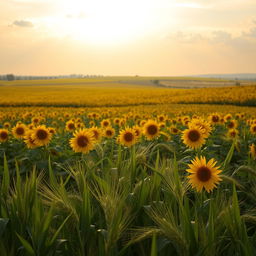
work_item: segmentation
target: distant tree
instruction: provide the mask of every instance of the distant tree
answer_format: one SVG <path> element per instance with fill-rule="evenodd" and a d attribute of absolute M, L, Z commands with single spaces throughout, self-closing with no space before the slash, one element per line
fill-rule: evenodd
<path fill-rule="evenodd" d="M 7 74 L 6 76 L 8 81 L 12 81 L 15 80 L 15 76 L 12 74 Z"/>

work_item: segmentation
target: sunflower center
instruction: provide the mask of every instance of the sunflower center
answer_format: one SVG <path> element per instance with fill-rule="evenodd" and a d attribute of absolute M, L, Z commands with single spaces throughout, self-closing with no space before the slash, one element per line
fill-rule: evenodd
<path fill-rule="evenodd" d="M 5 140 L 6 138 L 7 140 L 8 134 L 5 132 L 1 132 L 0 135 L 1 139 Z"/>
<path fill-rule="evenodd" d="M 236 136 L 236 132 L 234 131 L 233 130 L 230 134 L 231 137 L 235 137 Z"/>
<path fill-rule="evenodd" d="M 172 129 L 173 133 L 177 133 L 178 132 L 177 128 L 174 128 Z"/>
<path fill-rule="evenodd" d="M 112 136 L 112 131 L 111 130 L 107 130 L 106 132 L 107 136 Z"/>
<path fill-rule="evenodd" d="M 253 129 L 254 132 L 256 132 L 256 126 L 254 126 Z"/>
<path fill-rule="evenodd" d="M 133 139 L 133 134 L 130 132 L 128 132 L 124 134 L 124 140 L 127 142 L 131 142 Z"/>
<path fill-rule="evenodd" d="M 42 129 L 41 129 L 39 130 L 38 130 L 36 134 L 38 139 L 41 140 L 45 140 L 48 136 L 48 135 L 47 131 L 46 131 Z"/>
<path fill-rule="evenodd" d="M 192 130 L 188 133 L 188 137 L 190 141 L 194 142 L 198 141 L 200 137 L 200 133 L 196 130 Z"/>
<path fill-rule="evenodd" d="M 211 176 L 211 173 L 210 169 L 204 166 L 200 167 L 197 171 L 197 178 L 202 182 L 208 182 L 206 181 L 210 180 Z"/>
<path fill-rule="evenodd" d="M 68 126 L 70 130 L 71 128 L 71 130 L 75 128 L 75 125 L 72 123 L 71 122 Z"/>
<path fill-rule="evenodd" d="M 110 124 L 106 121 L 104 123 L 103 121 L 103 126 L 106 127 Z"/>
<path fill-rule="evenodd" d="M 234 124 L 235 123 L 231 122 L 228 124 L 228 128 L 234 128 Z"/>
<path fill-rule="evenodd" d="M 16 130 L 16 133 L 19 135 L 23 135 L 25 131 L 24 130 L 22 127 L 18 127 Z"/>
<path fill-rule="evenodd" d="M 212 119 L 213 122 L 218 122 L 219 121 L 219 117 L 217 116 L 213 116 Z"/>
<path fill-rule="evenodd" d="M 88 138 L 84 136 L 81 136 L 77 138 L 77 145 L 80 147 L 86 147 L 87 146 L 89 141 L 88 142 Z"/>
<path fill-rule="evenodd" d="M 156 134 L 158 130 L 156 126 L 154 125 L 150 125 L 150 127 L 149 125 L 147 129 L 149 134 L 151 135 L 155 135 Z"/>

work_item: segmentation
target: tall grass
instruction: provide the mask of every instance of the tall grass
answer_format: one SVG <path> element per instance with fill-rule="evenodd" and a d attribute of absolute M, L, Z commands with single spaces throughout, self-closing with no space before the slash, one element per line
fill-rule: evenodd
<path fill-rule="evenodd" d="M 171 147 L 163 149 L 163 144 L 149 144 L 137 145 L 130 149 L 126 149 L 118 147 L 108 151 L 108 147 L 99 146 L 93 155 L 84 156 L 78 161 L 72 162 L 68 165 L 61 165 L 62 171 L 53 169 L 53 162 L 49 159 L 48 168 L 40 172 L 35 168 L 27 173 L 20 173 L 20 164 L 16 163 L 15 173 L 9 170 L 6 156 L 3 164 L 4 168 L 1 177 L 0 212 L 0 251 L 2 256 L 23 255 L 101 255 L 105 256 L 121 255 L 231 255 L 253 255 L 256 249 L 256 210 L 255 205 L 256 191 L 255 187 L 256 181 L 255 164 L 235 168 L 231 163 L 234 156 L 234 146 L 231 147 L 222 163 L 222 167 L 225 171 L 222 177 L 223 181 L 219 187 L 210 194 L 204 192 L 198 193 L 191 189 L 188 184 L 185 171 L 188 159 Z"/>

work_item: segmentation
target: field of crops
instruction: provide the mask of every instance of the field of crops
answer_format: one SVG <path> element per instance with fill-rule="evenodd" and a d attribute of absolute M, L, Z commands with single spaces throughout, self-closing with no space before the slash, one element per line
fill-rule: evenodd
<path fill-rule="evenodd" d="M 252 106 L 256 106 L 256 85 L 224 87 L 220 88 L 211 87 L 207 84 L 206 88 L 193 88 L 189 89 L 171 88 L 160 87 L 154 84 L 150 85 L 139 83 L 148 80 L 137 80 L 131 79 L 125 78 L 105 79 L 107 78 L 83 79 L 65 79 L 30 81 L 0 81 L 0 88 L 1 92 L 0 97 L 0 106 L 77 106 L 90 107 L 140 105 L 188 103 L 193 103 L 224 104 L 228 104 Z M 204 81 L 210 83 L 211 79 Z"/>
<path fill-rule="evenodd" d="M 90 80 L 85 83 L 64 81 L 54 82 L 25 81 L 1 82 L 0 91 L 0 256 L 33 255 L 43 256 L 94 255 L 110 256 L 155 255 L 213 255 L 255 255 L 256 247 L 256 107 L 252 107 L 256 101 L 256 86 L 191 89 L 171 89 L 142 85 L 128 84 L 103 79 L 94 83 Z"/>

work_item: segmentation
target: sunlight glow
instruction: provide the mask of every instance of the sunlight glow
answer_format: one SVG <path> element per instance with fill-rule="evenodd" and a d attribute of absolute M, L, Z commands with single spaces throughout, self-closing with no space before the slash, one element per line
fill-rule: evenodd
<path fill-rule="evenodd" d="M 90 43 L 97 44 L 113 44 L 125 42 L 139 38 L 150 32 L 154 29 L 156 16 L 154 14 L 156 1 L 150 0 L 140 0 L 142 1 L 132 0 L 128 1 L 124 0 L 96 0 L 92 1 L 76 0 L 74 1 L 63 1 L 61 5 L 62 7 L 61 14 L 63 15 L 56 18 L 49 18 L 47 21 L 50 29 L 54 30 L 53 33 L 68 36 L 76 40 L 83 40 Z"/>

